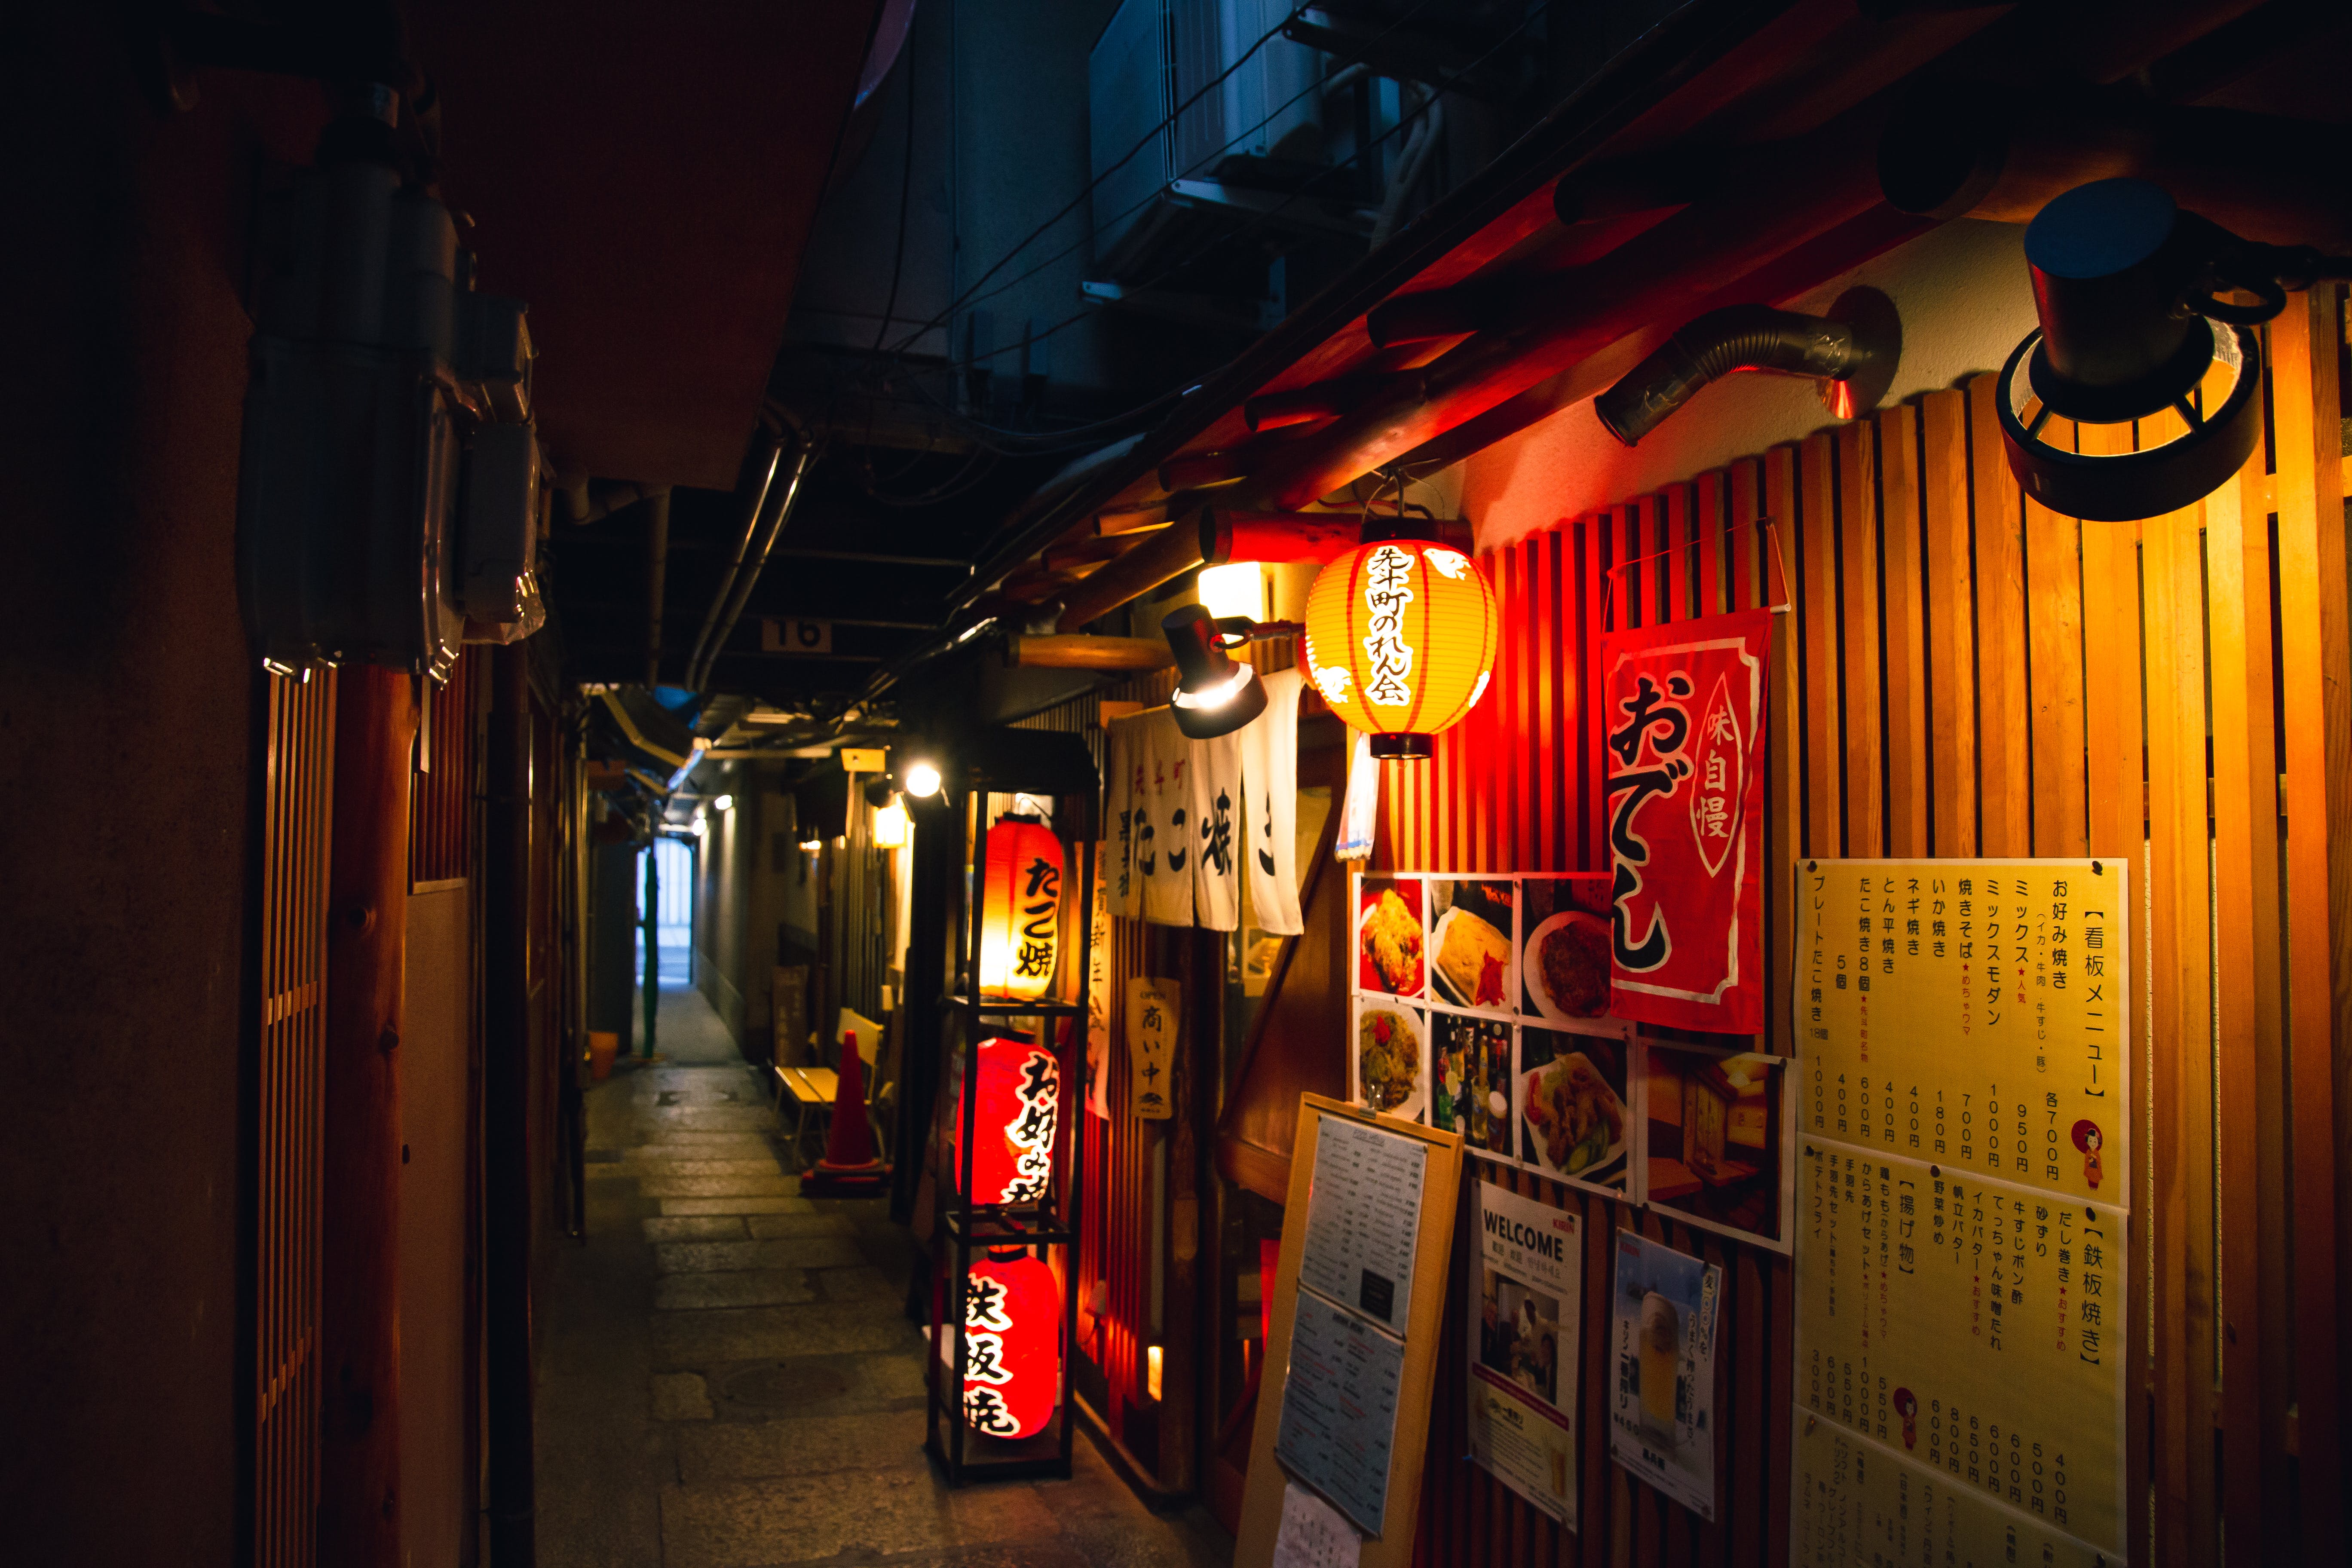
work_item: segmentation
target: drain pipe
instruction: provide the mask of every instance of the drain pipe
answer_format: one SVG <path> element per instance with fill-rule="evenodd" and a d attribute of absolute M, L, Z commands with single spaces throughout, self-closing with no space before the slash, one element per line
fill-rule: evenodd
<path fill-rule="evenodd" d="M 799 437 L 791 470 L 754 548 L 747 554 L 740 551 L 737 563 L 714 602 L 687 674 L 687 688 L 698 692 L 705 688 L 713 664 L 737 624 L 776 541 L 790 520 L 803 483 L 817 455 L 817 442 L 803 432 Z"/>
<path fill-rule="evenodd" d="M 1759 305 L 1732 306 L 1708 312 L 1687 323 L 1631 373 L 1595 399 L 1595 412 L 1606 430 L 1629 447 L 1634 446 L 1703 388 L 1734 371 L 1765 371 L 1820 378 L 1822 400 L 1835 417 L 1851 419 L 1874 406 L 1891 386 L 1900 353 L 1901 330 L 1892 301 L 1875 290 L 1855 288 L 1839 298 L 1828 317 L 1815 317 Z"/>
<path fill-rule="evenodd" d="M 723 574 L 712 603 L 702 622 L 686 664 L 683 682 L 688 689 L 695 689 L 694 672 L 709 640 L 723 603 L 733 587 L 759 536 L 782 450 L 782 437 L 762 428 L 763 440 L 751 466 L 755 478 L 743 515 L 740 534 L 731 558 Z"/>

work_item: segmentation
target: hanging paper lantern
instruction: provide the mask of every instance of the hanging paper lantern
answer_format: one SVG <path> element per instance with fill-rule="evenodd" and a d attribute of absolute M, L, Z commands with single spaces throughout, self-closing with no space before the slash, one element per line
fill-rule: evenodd
<path fill-rule="evenodd" d="M 972 1264 L 968 1274 L 964 1314 L 965 1372 L 961 1390 L 966 1418 L 974 1430 L 1000 1438 L 1019 1439 L 1042 1431 L 1059 1406 L 1061 1297 L 1051 1266 L 1029 1253 L 1017 1250 L 1005 1255 L 992 1253 Z"/>
<path fill-rule="evenodd" d="M 1305 639 L 1309 676 L 1332 710 L 1352 727 L 1370 734 L 1373 756 L 1391 759 L 1427 758 L 1432 752 L 1431 736 L 1456 723 L 1479 700 L 1486 687 L 1499 640 L 1499 611 L 1491 585 L 1462 552 L 1420 541 L 1392 540 L 1364 544 L 1324 567 L 1308 592 Z"/>
<path fill-rule="evenodd" d="M 1058 1112 L 1059 1071 L 1056 1058 L 1044 1047 L 1020 1039 L 998 1037 L 982 1041 L 977 1048 L 978 1074 L 973 1122 L 981 1130 L 973 1144 L 972 1201 L 976 1204 L 1034 1203 L 1042 1199 L 1048 1190 Z M 950 1092 L 961 1096 L 961 1082 L 951 1082 Z"/>
<path fill-rule="evenodd" d="M 1064 857 L 1062 842 L 1034 817 L 1006 816 L 991 826 L 987 838 L 979 984 L 982 993 L 1031 1001 L 1044 995 L 1051 985 L 1056 961 Z"/>

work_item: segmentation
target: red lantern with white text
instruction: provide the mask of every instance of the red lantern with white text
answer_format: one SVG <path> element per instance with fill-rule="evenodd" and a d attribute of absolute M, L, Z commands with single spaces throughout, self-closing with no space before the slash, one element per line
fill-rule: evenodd
<path fill-rule="evenodd" d="M 1058 1113 L 1059 1071 L 1056 1058 L 1045 1047 L 1014 1038 L 996 1037 L 984 1040 L 978 1047 L 978 1080 L 974 1102 L 974 1122 L 981 1131 L 974 1141 L 971 1200 L 977 1205 L 1039 1202 L 1048 1191 Z M 951 1075 L 961 1071 L 961 1056 L 952 1058 Z M 961 1095 L 961 1085 L 951 1078 L 950 1094 Z"/>
<path fill-rule="evenodd" d="M 1374 757 L 1417 760 L 1432 755 L 1432 736 L 1459 721 L 1485 693 L 1499 641 L 1499 607 L 1490 584 L 1462 552 L 1421 541 L 1396 538 L 1365 544 L 1323 567 L 1309 591 L 1304 635 L 1308 675 L 1332 710 L 1353 728 L 1369 732 Z"/>
<path fill-rule="evenodd" d="M 1032 1001 L 1045 995 L 1053 982 L 1057 953 L 1064 853 L 1060 839 L 1034 817 L 1006 816 L 991 826 L 986 840 L 985 894 L 981 937 L 979 988 L 982 994 Z"/>
<path fill-rule="evenodd" d="M 1050 1265 L 1022 1250 L 1004 1254 L 991 1253 L 970 1266 L 964 1308 L 964 1373 L 962 1391 L 964 1416 L 976 1432 L 1014 1440 L 1032 1436 L 1045 1428 L 1059 1404 L 1061 1294 Z"/>

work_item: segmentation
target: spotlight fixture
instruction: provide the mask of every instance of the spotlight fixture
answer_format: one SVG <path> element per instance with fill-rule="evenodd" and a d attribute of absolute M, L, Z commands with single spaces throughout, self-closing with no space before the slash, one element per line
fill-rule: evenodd
<path fill-rule="evenodd" d="M 938 793 L 941 784 L 941 775 L 937 766 L 928 761 L 917 761 L 908 767 L 902 778 L 905 793 L 919 798 L 927 798 Z"/>
<path fill-rule="evenodd" d="M 716 813 L 723 814 L 731 810 L 735 802 L 731 794 L 721 794 L 714 798 L 711 803 L 711 810 Z"/>
<path fill-rule="evenodd" d="M 1253 667 L 1234 662 L 1227 648 L 1243 645 L 1254 635 L 1274 635 L 1244 616 L 1219 620 L 1199 603 L 1183 606 L 1163 617 L 1162 629 L 1173 654 L 1180 681 L 1170 701 L 1180 731 L 1192 740 L 1213 739 L 1242 728 L 1265 710 L 1266 700 L 1263 685 Z"/>
<path fill-rule="evenodd" d="M 2040 326 L 2017 346 L 2001 371 L 1995 401 L 2011 468 L 2029 496 L 2055 512 L 2093 521 L 2131 521 L 2179 510 L 2211 493 L 2244 465 L 2260 436 L 2261 374 L 2260 342 L 2252 328 L 2283 310 L 2287 289 L 2352 276 L 2352 262 L 2301 247 L 2277 247 L 2246 240 L 2178 205 L 2165 189 L 2141 179 L 2114 178 L 2078 186 L 2046 204 L 2027 228 L 2025 243 Z M 2179 416 L 2180 432 L 2162 440 L 2142 425 L 2138 439 L 2089 444 L 2125 448 L 2113 455 L 2080 452 L 2045 441 L 2042 435 L 2053 416 L 2088 426 L 2128 426 L 2168 411 Z M 2254 304 L 2231 303 L 2221 297 L 2236 289 L 2257 296 Z"/>

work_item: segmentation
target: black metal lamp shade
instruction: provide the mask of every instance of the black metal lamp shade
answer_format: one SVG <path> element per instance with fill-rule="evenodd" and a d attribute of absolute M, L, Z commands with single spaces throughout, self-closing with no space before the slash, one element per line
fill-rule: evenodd
<path fill-rule="evenodd" d="M 1263 684 L 1253 668 L 1232 661 L 1222 644 L 1219 622 L 1202 606 L 1194 603 L 1165 616 L 1161 624 L 1178 668 L 1179 684 L 1170 701 L 1180 731 L 1192 740 L 1206 740 L 1227 734 L 1244 726 L 1264 710 L 1266 700 Z"/>

